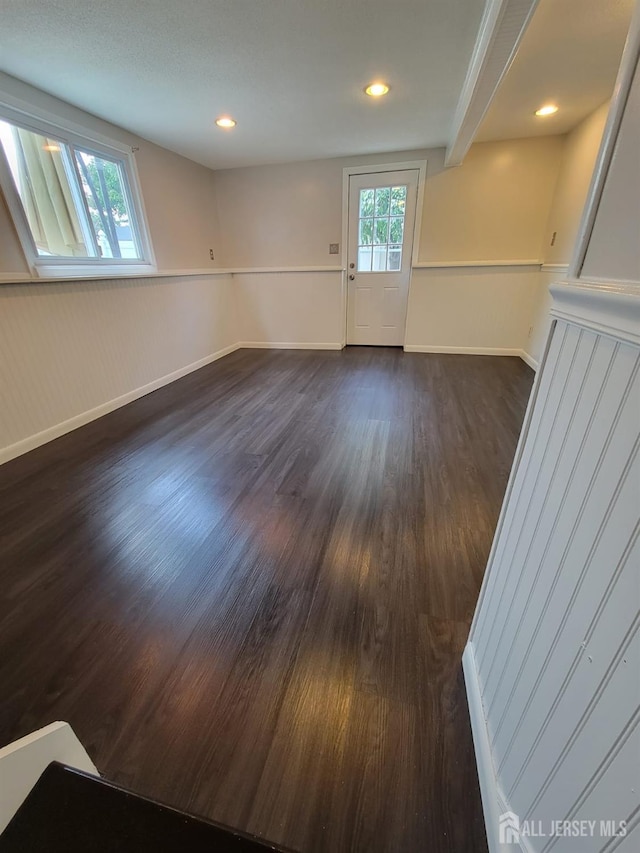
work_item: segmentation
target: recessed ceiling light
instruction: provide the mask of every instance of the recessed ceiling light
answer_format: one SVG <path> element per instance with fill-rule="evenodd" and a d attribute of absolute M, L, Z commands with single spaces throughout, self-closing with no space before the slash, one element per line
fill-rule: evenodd
<path fill-rule="evenodd" d="M 534 115 L 542 117 L 551 115 L 555 114 L 558 110 L 558 106 L 552 104 L 548 104 L 543 106 L 537 110 Z"/>
<path fill-rule="evenodd" d="M 236 126 L 237 122 L 233 119 L 226 116 L 222 116 L 215 120 L 216 125 L 222 128 L 226 129 L 230 129 Z"/>
<path fill-rule="evenodd" d="M 389 92 L 390 87 L 384 83 L 373 83 L 368 86 L 364 90 L 367 95 L 374 97 L 379 97 L 384 95 Z"/>

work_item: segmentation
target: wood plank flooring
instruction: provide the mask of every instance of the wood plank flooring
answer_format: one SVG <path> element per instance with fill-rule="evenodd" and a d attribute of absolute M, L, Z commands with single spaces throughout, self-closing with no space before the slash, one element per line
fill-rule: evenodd
<path fill-rule="evenodd" d="M 408 354 L 398 349 L 352 347 L 340 352 L 242 350 L 0 468 L 0 745 L 57 719 L 68 720 L 105 777 L 142 793 L 301 851 L 484 851 L 486 843 L 460 662 L 534 374 L 517 358 Z"/>

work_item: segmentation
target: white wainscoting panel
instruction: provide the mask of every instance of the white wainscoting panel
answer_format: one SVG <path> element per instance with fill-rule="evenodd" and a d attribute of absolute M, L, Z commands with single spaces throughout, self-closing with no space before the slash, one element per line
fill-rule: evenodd
<path fill-rule="evenodd" d="M 235 348 L 238 340 L 233 283 L 231 275 L 196 276 L 16 284 L 0 287 L 0 463 L 24 452 L 157 388 Z"/>
<path fill-rule="evenodd" d="M 542 358 L 545 346 L 548 339 L 551 321 L 551 299 L 549 288 L 550 284 L 567 279 L 567 268 L 558 264 L 554 270 L 550 265 L 543 265 L 538 276 L 534 299 L 529 322 L 530 326 L 524 346 L 528 358 L 535 363 L 536 370 Z"/>
<path fill-rule="evenodd" d="M 339 349 L 345 344 L 345 296 L 343 284 L 343 272 L 339 270 L 322 271 L 298 272 L 281 271 L 248 273 L 234 273 L 233 279 L 239 319 L 239 338 L 243 346 L 255 346 Z"/>
<path fill-rule="evenodd" d="M 530 405 L 473 624 L 464 672 L 474 701 L 473 727 L 485 798 L 493 796 L 501 811 L 512 810 L 523 820 L 540 821 L 547 828 L 553 820 L 601 819 L 628 822 L 628 832 L 635 832 L 635 850 L 640 849 L 640 440 L 640 347 L 635 338 L 640 318 L 640 293 L 555 284 L 551 338 Z M 600 851 L 617 849 L 619 841 L 600 836 L 576 839 L 527 837 L 522 849 Z M 498 850 L 497 827 L 487 826 L 491 849 Z M 597 304 L 601 305 L 601 322 L 593 322 Z M 486 768 L 488 742 L 492 765 Z M 479 691 L 483 711 L 477 711 Z"/>
<path fill-rule="evenodd" d="M 405 346 L 408 351 L 494 352 L 500 354 L 518 354 L 525 349 L 540 277 L 539 264 L 528 267 L 516 266 L 449 268 L 415 268 L 412 272 L 409 300 Z"/>

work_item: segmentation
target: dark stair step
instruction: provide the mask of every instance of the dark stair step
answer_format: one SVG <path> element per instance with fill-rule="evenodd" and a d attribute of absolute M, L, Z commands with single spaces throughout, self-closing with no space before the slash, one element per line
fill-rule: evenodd
<path fill-rule="evenodd" d="M 30 793 L 0 837 L 0 853 L 206 853 L 233 851 L 237 853 L 262 853 L 269 850 L 283 852 L 282 848 L 222 825 L 202 819 L 136 794 L 107 781 L 54 761 L 47 767 Z"/>

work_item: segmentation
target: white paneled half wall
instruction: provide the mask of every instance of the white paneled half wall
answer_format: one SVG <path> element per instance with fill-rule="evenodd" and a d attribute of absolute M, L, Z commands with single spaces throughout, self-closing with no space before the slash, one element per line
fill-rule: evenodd
<path fill-rule="evenodd" d="M 460 264 L 453 266 L 416 267 L 412 272 L 407 321 L 405 350 L 415 352 L 459 352 L 523 356 L 528 352 L 527 345 L 541 275 L 539 261 L 508 264 Z"/>
<path fill-rule="evenodd" d="M 637 851 L 640 847 L 640 465 L 640 294 L 595 285 L 566 284 L 552 286 L 554 323 L 546 355 L 533 392 L 464 660 L 490 850 L 514 849 L 500 844 L 500 816 L 540 830 L 540 834 L 520 834 L 520 846 L 525 851 Z M 553 835 L 554 821 L 596 820 L 595 833 L 578 839 Z"/>
<path fill-rule="evenodd" d="M 62 282 L 35 282 L 0 286 L 0 462 L 12 458 L 100 416 L 236 349 L 238 338 L 232 276 L 209 274 Z"/>
<path fill-rule="evenodd" d="M 328 349 L 341 349 L 345 344 L 345 296 L 343 282 L 343 272 L 341 268 L 314 269 L 293 268 L 289 269 L 234 271 L 234 280 L 241 347 Z"/>

